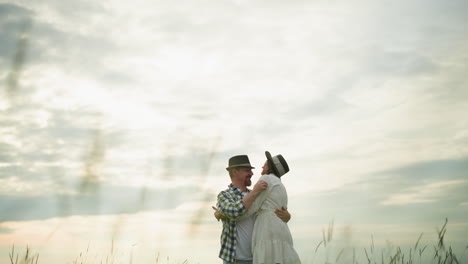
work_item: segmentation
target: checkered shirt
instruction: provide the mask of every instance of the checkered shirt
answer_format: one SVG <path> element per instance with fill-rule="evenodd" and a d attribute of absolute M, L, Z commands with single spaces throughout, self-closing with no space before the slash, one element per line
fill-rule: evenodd
<path fill-rule="evenodd" d="M 240 189 L 231 184 L 230 184 L 228 189 L 220 192 L 217 198 L 217 209 L 228 219 L 222 220 L 223 228 L 221 236 L 221 249 L 219 255 L 220 258 L 228 262 L 236 262 L 236 257 L 235 255 L 237 243 L 237 219 L 247 211 L 245 207 L 242 202 L 243 197 Z M 246 190 L 249 192 L 251 190 Z"/>

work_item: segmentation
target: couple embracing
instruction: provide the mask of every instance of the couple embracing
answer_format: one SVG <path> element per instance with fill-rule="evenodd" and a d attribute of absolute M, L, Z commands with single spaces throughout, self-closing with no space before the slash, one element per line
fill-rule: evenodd
<path fill-rule="evenodd" d="M 221 237 L 221 248 L 219 256 L 226 264 L 236 263 L 241 264 L 300 264 L 300 260 L 294 248 L 291 234 L 287 224 L 291 216 L 287 210 L 287 192 L 280 179 L 289 171 L 289 167 L 282 155 L 273 156 L 266 150 L 266 160 L 263 166 L 262 175 L 251 191 L 247 187 L 252 185 L 251 179 L 253 174 L 251 165 L 247 155 L 238 155 L 229 159 L 229 164 L 227 168 L 231 181 L 228 189 L 220 192 L 217 198 L 217 208 L 213 206 L 215 218 L 222 220 L 223 226 Z"/>

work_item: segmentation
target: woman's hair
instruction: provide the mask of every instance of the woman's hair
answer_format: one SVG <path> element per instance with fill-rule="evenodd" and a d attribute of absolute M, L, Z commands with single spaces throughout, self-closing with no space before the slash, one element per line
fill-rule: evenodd
<path fill-rule="evenodd" d="M 276 175 L 275 171 L 273 169 L 273 163 L 269 160 L 267 158 L 267 163 L 268 167 L 267 174 L 274 174 Z"/>

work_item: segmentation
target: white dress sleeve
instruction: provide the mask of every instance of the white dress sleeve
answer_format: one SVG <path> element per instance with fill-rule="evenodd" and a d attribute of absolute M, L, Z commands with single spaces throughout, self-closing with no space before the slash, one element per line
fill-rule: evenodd
<path fill-rule="evenodd" d="M 259 179 L 260 182 L 260 180 L 264 180 L 268 185 L 267 189 L 259 194 L 252 204 L 248 209 L 246 213 L 239 217 L 239 221 L 250 216 L 258 211 L 261 207 L 264 202 L 268 197 L 272 190 L 276 185 L 277 184 L 273 184 L 269 177 L 266 175 L 262 175 Z"/>

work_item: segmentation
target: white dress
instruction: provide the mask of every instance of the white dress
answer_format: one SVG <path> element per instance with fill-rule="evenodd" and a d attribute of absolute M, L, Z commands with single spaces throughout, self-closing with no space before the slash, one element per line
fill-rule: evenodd
<path fill-rule="evenodd" d="M 300 259 L 293 247 L 293 242 L 291 234 L 287 224 L 277 217 L 274 211 L 282 207 L 287 208 L 288 199 L 286 190 L 280 179 L 273 174 L 261 175 L 260 180 L 265 180 L 268 184 L 268 188 L 259 195 L 249 209 L 245 216 L 246 217 L 256 212 L 257 216 L 255 222 L 252 238 L 252 242 L 253 264 L 301 264 Z"/>

